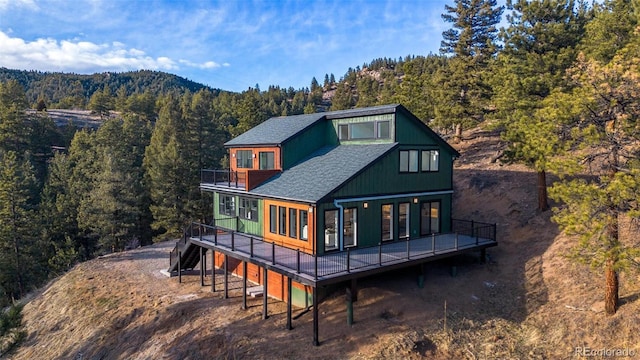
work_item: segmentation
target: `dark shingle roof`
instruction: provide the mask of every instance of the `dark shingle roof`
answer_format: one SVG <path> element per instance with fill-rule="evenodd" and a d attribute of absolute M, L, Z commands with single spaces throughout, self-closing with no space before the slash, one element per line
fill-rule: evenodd
<path fill-rule="evenodd" d="M 287 116 L 275 117 L 271 118 L 251 129 L 231 140 L 225 143 L 225 146 L 264 145 L 272 145 L 281 144 L 287 140 L 318 121 L 326 119 L 336 119 L 349 117 L 375 115 L 380 114 L 394 113 L 399 105 L 396 104 L 363 108 L 352 109 L 310 114 Z"/>
<path fill-rule="evenodd" d="M 383 155 L 395 147 L 397 143 L 387 143 L 385 144 L 359 145 L 343 145 L 332 147 L 324 147 L 311 154 L 309 157 L 254 189 L 250 192 L 260 195 L 278 198 L 311 202 L 317 202 L 357 174 Z"/>

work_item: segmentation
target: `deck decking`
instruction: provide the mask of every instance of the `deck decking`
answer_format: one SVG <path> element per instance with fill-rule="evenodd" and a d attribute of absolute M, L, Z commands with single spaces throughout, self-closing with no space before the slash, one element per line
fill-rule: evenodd
<path fill-rule="evenodd" d="M 261 238 L 238 232 L 200 224 L 193 224 L 189 236 L 182 240 L 186 243 L 188 241 L 195 245 L 223 253 L 235 258 L 252 263 L 284 275 L 306 285 L 317 287 L 339 282 L 352 278 L 357 278 L 402 267 L 418 264 L 475 250 L 480 250 L 497 245 L 494 233 L 478 231 L 475 236 L 454 233 L 433 235 L 421 238 L 391 242 L 384 242 L 374 247 L 349 249 L 341 252 L 329 252 L 319 256 L 313 255 L 265 241 Z"/>

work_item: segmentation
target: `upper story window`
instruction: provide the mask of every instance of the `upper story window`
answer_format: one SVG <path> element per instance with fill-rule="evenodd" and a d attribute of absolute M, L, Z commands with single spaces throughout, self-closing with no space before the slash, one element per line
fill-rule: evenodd
<path fill-rule="evenodd" d="M 219 213 L 225 215 L 230 216 L 234 216 L 236 215 L 235 210 L 235 196 L 227 195 L 220 195 L 219 200 Z"/>
<path fill-rule="evenodd" d="M 390 139 L 390 121 L 369 121 L 371 122 L 366 122 L 343 124 L 338 124 L 338 135 L 340 140 L 351 140 L 374 139 Z"/>
<path fill-rule="evenodd" d="M 439 150 L 426 150 L 422 151 L 422 155 L 421 170 L 427 172 L 437 172 L 439 168 Z"/>
<path fill-rule="evenodd" d="M 237 150 L 236 153 L 236 167 L 239 168 L 244 168 L 249 169 L 253 168 L 253 151 L 251 150 Z"/>
<path fill-rule="evenodd" d="M 275 157 L 274 152 L 259 152 L 259 169 L 264 170 L 270 170 L 275 168 Z"/>
<path fill-rule="evenodd" d="M 243 219 L 254 221 L 258 221 L 258 200 L 240 197 L 239 201 L 238 212 L 238 216 Z"/>
<path fill-rule="evenodd" d="M 439 150 L 424 150 L 420 151 L 416 150 L 399 150 L 399 171 L 402 173 L 417 173 L 418 171 L 427 172 L 435 172 L 439 171 Z"/>

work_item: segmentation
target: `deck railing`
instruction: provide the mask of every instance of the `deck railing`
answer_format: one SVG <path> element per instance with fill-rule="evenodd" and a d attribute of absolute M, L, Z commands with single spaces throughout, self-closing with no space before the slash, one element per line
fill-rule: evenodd
<path fill-rule="evenodd" d="M 234 171 L 230 169 L 217 170 L 201 169 L 201 184 L 211 184 L 237 188 L 245 188 L 247 181 L 247 173 L 243 171 Z"/>
<path fill-rule="evenodd" d="M 187 236 L 202 241 L 210 242 L 217 246 L 221 246 L 250 258 L 257 259 L 269 264 L 283 267 L 292 273 L 302 274 L 316 279 L 329 277 L 352 272 L 367 268 L 373 268 L 453 252 L 471 249 L 481 246 L 492 246 L 496 244 L 496 225 L 463 220 L 454 220 L 451 228 L 457 232 L 442 234 L 434 234 L 422 238 L 391 242 L 381 242 L 376 246 L 364 248 L 349 248 L 341 252 L 328 252 L 322 255 L 318 256 L 265 241 L 261 238 L 220 226 L 215 226 L 193 223 L 187 232 Z"/>

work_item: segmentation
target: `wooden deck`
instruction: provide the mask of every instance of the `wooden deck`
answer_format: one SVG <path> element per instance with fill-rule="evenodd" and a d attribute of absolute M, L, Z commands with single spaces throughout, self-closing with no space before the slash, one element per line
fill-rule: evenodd
<path fill-rule="evenodd" d="M 480 250 L 497 245 L 495 238 L 495 227 L 491 237 L 480 231 L 475 236 L 452 233 L 448 234 L 439 234 L 405 241 L 385 242 L 374 247 L 327 253 L 321 256 L 316 256 L 265 241 L 261 238 L 242 233 L 199 224 L 194 224 L 188 237 L 183 240 L 198 246 L 220 252 L 235 258 L 252 263 L 284 275 L 304 284 L 317 287 L 413 265 L 457 255 L 469 251 Z"/>

